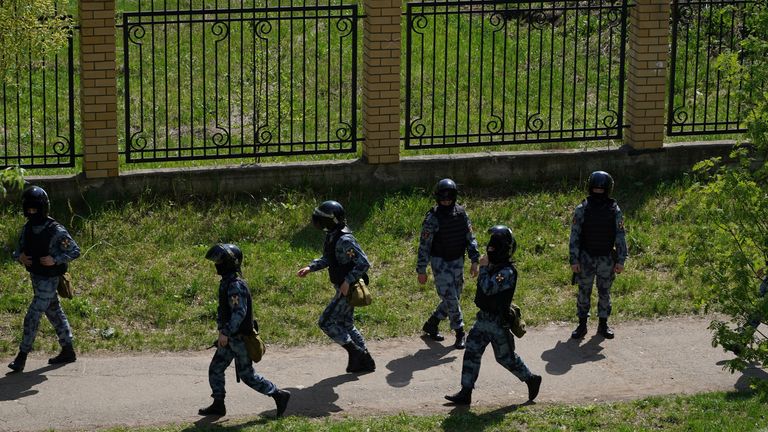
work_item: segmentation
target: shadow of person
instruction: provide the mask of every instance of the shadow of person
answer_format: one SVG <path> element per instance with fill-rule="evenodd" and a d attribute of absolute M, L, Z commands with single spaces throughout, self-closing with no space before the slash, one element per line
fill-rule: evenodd
<path fill-rule="evenodd" d="M 768 373 L 758 366 L 754 364 L 752 364 L 740 372 L 741 374 L 734 385 L 734 388 L 739 392 L 748 392 L 752 391 L 751 384 L 755 381 L 760 380 L 764 381 L 768 380 Z M 727 361 L 723 360 L 715 363 L 720 366 L 725 366 Z"/>
<path fill-rule="evenodd" d="M 57 369 L 64 364 L 57 364 L 55 365 L 50 365 L 34 370 L 26 370 L 20 373 L 11 371 L 0 379 L 0 401 L 10 401 L 37 394 L 39 391 L 32 388 L 44 382 L 48 379 L 44 374 L 49 371 Z"/>
<path fill-rule="evenodd" d="M 335 402 L 340 398 L 334 389 L 338 386 L 350 382 L 358 380 L 358 376 L 351 373 L 347 373 L 333 377 L 330 377 L 320 381 L 309 387 L 301 388 L 284 388 L 292 393 L 285 415 L 295 415 L 297 414 L 312 417 L 324 417 L 336 412 L 343 411 Z M 275 409 L 263 412 L 262 415 L 269 415 L 274 417 Z"/>
<path fill-rule="evenodd" d="M 605 339 L 597 335 L 593 335 L 587 342 L 581 345 L 579 341 L 569 337 L 566 341 L 558 341 L 555 347 L 542 353 L 541 357 L 546 363 L 545 370 L 552 375 L 562 375 L 571 370 L 574 365 L 589 362 L 599 361 L 605 358 L 605 355 L 600 352 L 604 349 L 599 343 Z"/>
<path fill-rule="evenodd" d="M 528 404 L 528 403 L 520 405 L 512 405 L 501 407 L 495 410 L 478 414 L 471 411 L 469 406 L 457 406 L 451 411 L 446 419 L 442 424 L 443 430 L 453 432 L 462 432 L 467 431 L 468 425 L 472 425 L 472 431 L 481 431 L 487 428 L 492 428 L 504 420 L 505 415 L 515 411 L 520 407 Z"/>
<path fill-rule="evenodd" d="M 445 357 L 447 354 L 455 351 L 452 346 L 444 346 L 430 339 L 426 336 L 421 337 L 426 343 L 428 347 L 401 358 L 392 360 L 385 366 L 390 372 L 386 378 L 387 383 L 393 387 L 404 387 L 408 385 L 412 379 L 415 371 L 424 370 L 447 363 L 454 361 L 456 356 Z"/>
<path fill-rule="evenodd" d="M 231 419 L 227 419 L 226 417 L 212 416 L 205 416 L 198 420 L 188 427 L 182 429 L 182 432 L 205 431 L 217 430 L 226 431 L 233 431 L 250 430 L 257 426 L 263 426 L 270 422 L 272 419 L 263 417 L 242 423 L 232 424 L 228 424 Z"/>

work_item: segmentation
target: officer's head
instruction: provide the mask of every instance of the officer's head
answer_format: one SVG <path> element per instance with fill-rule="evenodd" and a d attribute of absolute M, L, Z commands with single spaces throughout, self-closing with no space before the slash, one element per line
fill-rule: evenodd
<path fill-rule="evenodd" d="M 589 195 L 599 197 L 610 197 L 614 186 L 614 182 L 610 174 L 604 171 L 594 171 L 590 176 L 588 182 L 588 191 Z"/>
<path fill-rule="evenodd" d="M 31 186 L 24 191 L 22 195 L 22 206 L 25 217 L 33 224 L 39 224 L 45 221 L 49 212 L 49 199 L 45 190 L 37 186 Z"/>
<path fill-rule="evenodd" d="M 240 273 L 243 259 L 243 253 L 235 244 L 225 244 L 219 243 L 212 246 L 207 252 L 205 258 L 215 263 L 217 274 L 224 276 L 233 273 Z"/>
<path fill-rule="evenodd" d="M 437 204 L 443 206 L 450 206 L 456 203 L 458 193 L 458 189 L 456 184 L 451 178 L 446 178 L 441 180 L 436 184 L 434 194 Z"/>
<path fill-rule="evenodd" d="M 345 226 L 346 224 L 345 212 L 341 204 L 336 201 L 329 200 L 324 202 L 314 209 L 312 216 L 312 223 L 315 228 L 328 232 L 332 231 L 337 228 Z"/>
<path fill-rule="evenodd" d="M 488 230 L 490 237 L 486 250 L 489 261 L 493 264 L 501 264 L 509 262 L 516 249 L 516 241 L 511 229 L 504 225 L 495 225 Z"/>

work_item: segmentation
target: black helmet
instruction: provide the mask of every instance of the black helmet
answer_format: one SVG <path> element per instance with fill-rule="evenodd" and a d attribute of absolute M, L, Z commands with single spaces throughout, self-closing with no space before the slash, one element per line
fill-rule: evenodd
<path fill-rule="evenodd" d="M 488 230 L 490 237 L 487 247 L 487 253 L 490 262 L 495 264 L 508 262 L 516 250 L 516 241 L 511 229 L 504 225 L 495 225 Z"/>
<path fill-rule="evenodd" d="M 330 200 L 324 202 L 319 206 L 314 209 L 312 216 L 312 223 L 317 228 L 326 231 L 331 231 L 340 226 L 346 225 L 345 212 L 341 204 L 336 201 Z"/>
<path fill-rule="evenodd" d="M 450 200 L 455 202 L 457 198 L 458 194 L 458 189 L 456 184 L 451 178 L 446 178 L 439 181 L 435 187 L 434 195 L 437 202 L 444 200 Z"/>
<path fill-rule="evenodd" d="M 24 216 L 31 220 L 41 221 L 48 217 L 50 205 L 48 195 L 43 188 L 36 186 L 31 186 L 24 191 L 22 195 L 22 205 Z M 27 211 L 32 208 L 37 209 L 37 212 L 33 214 Z"/>
<path fill-rule="evenodd" d="M 235 244 L 224 244 L 220 243 L 212 246 L 206 253 L 205 258 L 214 262 L 218 275 L 226 275 L 234 272 L 241 273 L 241 266 L 243 259 L 243 253 Z"/>
<path fill-rule="evenodd" d="M 588 191 L 591 195 L 594 188 L 600 188 L 604 189 L 605 196 L 610 196 L 614 185 L 614 182 L 610 174 L 604 171 L 596 171 L 591 173 L 588 182 Z"/>

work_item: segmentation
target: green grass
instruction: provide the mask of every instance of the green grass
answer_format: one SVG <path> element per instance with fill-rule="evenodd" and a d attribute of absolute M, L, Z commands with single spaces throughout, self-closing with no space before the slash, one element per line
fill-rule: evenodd
<path fill-rule="evenodd" d="M 354 431 L 457 431 L 619 431 L 634 432 L 638 431 L 739 432 L 764 431 L 768 426 L 764 401 L 759 396 L 749 393 L 724 393 L 720 392 L 688 396 L 653 397 L 631 402 L 601 403 L 574 406 L 555 404 L 501 407 L 491 410 L 473 408 L 469 410 L 457 409 L 447 415 L 432 415 L 418 416 L 404 413 L 378 417 L 366 417 L 364 413 L 356 413 L 352 418 L 334 418 L 312 419 L 291 416 L 278 420 L 259 417 L 225 421 L 220 425 L 179 424 L 147 428 L 113 428 L 108 431 L 153 431 L 160 432 L 185 431 L 329 431 L 339 432 Z"/>
<path fill-rule="evenodd" d="M 351 74 L 350 37 L 335 25 L 346 21 L 321 19 L 316 25 L 311 12 L 303 19 L 273 23 L 271 28 L 257 32 L 249 23 L 231 22 L 225 42 L 215 42 L 222 27 L 213 18 L 239 18 L 208 12 L 205 23 L 175 23 L 172 14 L 167 25 L 145 25 L 141 37 L 134 31 L 128 60 L 130 85 L 131 137 L 147 140 L 160 151 L 145 156 L 172 157 L 226 154 L 243 163 L 357 158 L 362 151 L 338 155 L 312 155 L 268 157 L 239 156 L 253 150 L 254 136 L 260 136 L 260 151 L 279 143 L 334 139 L 351 117 Z M 570 10 L 552 24 L 523 16 L 505 21 L 488 5 L 483 11 L 465 9 L 461 15 L 425 15 L 414 35 L 411 119 L 401 119 L 401 136 L 411 122 L 425 127 L 425 135 L 458 135 L 457 141 L 480 139 L 481 146 L 464 148 L 403 150 L 403 155 L 455 153 L 498 150 L 535 150 L 559 148 L 588 148 L 621 142 L 573 142 L 594 132 L 578 132 L 579 128 L 600 127 L 615 120 L 619 47 L 613 14 Z M 52 73 L 48 69 L 44 90 L 41 68 L 31 75 L 8 81 L 1 117 L 7 124 L 0 139 L 8 139 L 8 155 L 26 154 L 33 145 L 37 155 L 53 151 L 57 115 L 51 109 L 55 98 Z M 714 58 L 708 56 L 712 36 L 695 33 L 688 39 L 686 62 L 699 62 L 698 70 L 692 65 L 677 73 L 678 87 L 709 75 L 715 80 Z M 150 10 L 176 10 L 252 7 L 252 2 L 202 0 L 151 2 L 117 2 L 118 23 L 122 23 L 121 11 Z M 123 35 L 121 27 L 117 34 L 118 90 L 118 131 L 120 151 L 125 152 Z M 499 145 L 502 125 L 508 139 L 560 139 L 559 143 Z M 220 160 L 160 162 L 163 167 L 184 167 L 221 164 Z M 362 68 L 358 67 L 358 137 L 362 137 Z M 190 150 L 203 142 L 212 147 L 214 135 L 227 144 L 220 149 Z M 121 156 L 122 170 L 157 167 L 158 163 L 126 163 Z M 405 114 L 406 52 L 403 48 L 401 96 Z M 45 174 L 80 173 L 81 161 L 74 168 L 41 170 Z M 701 26 L 705 31 L 730 15 L 720 12 L 711 24 L 707 14 Z M 688 89 L 685 98 L 678 94 L 675 105 L 691 104 L 696 92 Z M 715 88 L 707 88 L 697 101 L 713 100 Z M 78 120 L 73 145 L 81 154 Z M 696 120 L 714 119 L 699 108 Z M 57 97 L 62 104 L 69 98 L 61 88 Z M 725 117 L 725 102 L 718 106 L 719 119 Z M 409 26 L 403 17 L 403 47 Z M 58 120 L 66 125 L 65 111 L 59 110 Z M 48 105 L 46 115 L 41 110 L 44 93 Z M 74 80 L 77 93 L 79 67 L 76 63 Z M 563 134 L 545 132 L 551 128 L 568 130 Z M 79 119 L 79 98 L 75 98 L 75 113 Z M 318 149 L 339 147 L 335 144 L 321 144 Z M 358 43 L 358 59 L 362 60 L 362 43 Z M 79 58 L 79 44 L 75 43 L 75 60 Z M 73 14 L 75 2 L 65 2 Z M 49 137 L 42 141 L 43 124 Z M 298 144 L 290 148 L 301 151 L 306 147 Z M 541 126 L 541 134 L 529 130 Z M 346 54 L 338 56 L 341 44 Z M 471 136 L 480 133 L 488 134 L 481 138 Z"/>
<path fill-rule="evenodd" d="M 315 273 L 302 280 L 294 273 L 320 254 L 323 234 L 307 224 L 313 207 L 320 201 L 331 198 L 341 201 L 348 211 L 352 229 L 372 261 L 371 275 L 374 304 L 357 310 L 357 318 L 367 337 L 377 339 L 419 334 L 422 323 L 438 302 L 432 284 L 418 286 L 415 275 L 415 259 L 420 222 L 433 201 L 423 188 L 387 193 L 342 190 L 317 195 L 311 191 L 287 191 L 274 195 L 213 200 L 191 197 L 178 200 L 144 197 L 128 202 L 111 202 L 71 209 L 57 207 L 53 214 L 69 227 L 84 254 L 70 267 L 78 296 L 62 302 L 78 339 L 79 350 L 168 350 L 201 349 L 214 336 L 217 280 L 212 264 L 202 259 L 207 248 L 216 241 L 236 242 L 245 252 L 244 274 L 254 294 L 257 316 L 269 342 L 288 346 L 327 341 L 315 322 L 333 293 L 325 273 Z M 528 325 L 574 319 L 576 289 L 571 285 L 567 257 L 569 226 L 573 209 L 584 193 L 570 185 L 550 185 L 539 191 L 510 188 L 491 192 L 466 187 L 460 199 L 467 206 L 481 246 L 487 241 L 486 228 L 504 222 L 514 229 L 520 247 L 516 257 L 521 275 L 516 298 L 524 309 Z M 699 285 L 676 261 L 690 227 L 673 209 L 684 188 L 679 184 L 618 183 L 618 199 L 625 212 L 630 255 L 626 272 L 616 279 L 613 290 L 614 319 L 622 320 L 699 312 Z M 10 253 L 23 221 L 16 208 L 4 208 L 0 224 L 0 288 L 0 354 L 14 353 L 21 336 L 23 314 L 31 298 L 29 278 L 21 266 L 11 260 Z M 55 352 L 58 344 L 50 326 L 43 323 L 35 349 Z M 469 324 L 474 320 L 474 281 L 468 275 L 462 302 Z"/>

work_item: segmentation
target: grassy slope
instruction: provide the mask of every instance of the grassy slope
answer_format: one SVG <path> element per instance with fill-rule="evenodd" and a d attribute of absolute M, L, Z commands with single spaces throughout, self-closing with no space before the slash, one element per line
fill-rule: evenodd
<path fill-rule="evenodd" d="M 308 191 L 288 191 L 272 196 L 239 197 L 215 201 L 193 198 L 174 201 L 147 197 L 128 202 L 75 209 L 57 207 L 53 213 L 70 228 L 84 255 L 71 266 L 77 298 L 63 301 L 81 350 L 167 350 L 198 349 L 204 347 L 214 335 L 217 279 L 212 265 L 202 258 L 209 245 L 217 241 L 236 242 L 245 252 L 244 274 L 254 294 L 257 316 L 270 343 L 293 345 L 326 341 L 315 321 L 332 294 L 325 272 L 300 279 L 295 276 L 296 270 L 320 254 L 322 234 L 307 224 L 312 209 L 321 199 L 337 198 L 347 207 L 352 228 L 372 261 L 372 288 L 375 300 L 372 306 L 358 309 L 356 316 L 369 339 L 416 334 L 438 301 L 431 283 L 421 287 L 415 280 L 415 257 L 420 223 L 431 202 L 430 194 L 419 188 L 367 197 L 363 192 L 339 191 L 318 196 Z M 584 194 L 573 186 L 551 185 L 537 192 L 520 189 L 489 191 L 468 188 L 462 195 L 482 246 L 488 240 L 484 230 L 496 223 L 507 223 L 514 229 L 520 247 L 516 256 L 521 276 L 516 297 L 530 326 L 554 320 L 573 320 L 576 288 L 571 286 L 567 258 L 567 244 L 572 210 Z M 675 202 L 682 192 L 680 184 L 620 184 L 618 199 L 625 213 L 631 257 L 627 270 L 613 285 L 614 317 L 619 320 L 698 312 L 697 285 L 678 265 L 678 258 L 687 230 L 686 222 L 674 213 Z M 24 313 L 31 297 L 30 282 L 23 268 L 11 260 L 10 251 L 23 220 L 15 208 L 5 208 L 0 227 L 0 238 L 4 243 L 0 256 L 0 355 L 14 352 L 19 341 Z M 468 275 L 462 303 L 469 323 L 473 322 L 475 285 Z M 53 351 L 58 347 L 49 324 L 43 324 L 35 349 Z"/>

